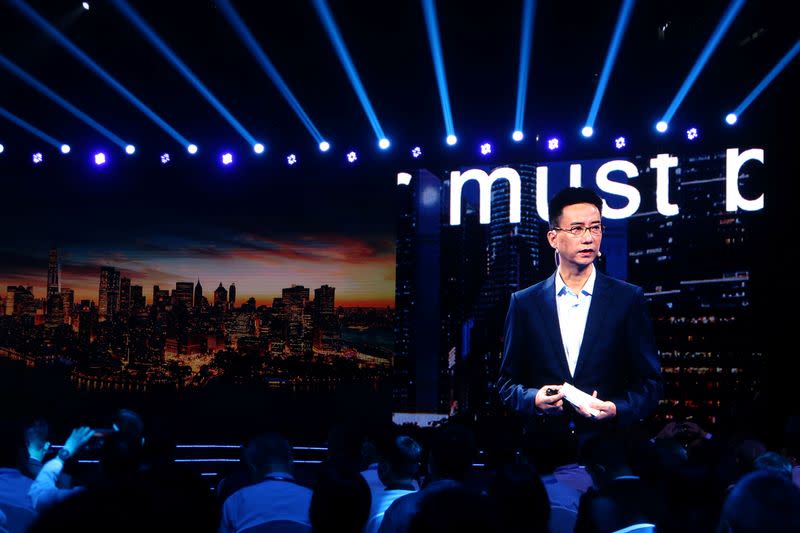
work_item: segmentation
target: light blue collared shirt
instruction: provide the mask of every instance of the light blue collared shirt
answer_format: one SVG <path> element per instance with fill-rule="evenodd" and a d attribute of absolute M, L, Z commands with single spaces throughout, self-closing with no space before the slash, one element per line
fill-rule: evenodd
<path fill-rule="evenodd" d="M 568 288 L 558 272 L 555 278 L 555 283 L 557 311 L 562 341 L 566 354 L 570 373 L 573 378 L 584 334 L 596 278 L 596 270 L 592 264 L 592 271 L 588 279 L 577 295 Z"/>

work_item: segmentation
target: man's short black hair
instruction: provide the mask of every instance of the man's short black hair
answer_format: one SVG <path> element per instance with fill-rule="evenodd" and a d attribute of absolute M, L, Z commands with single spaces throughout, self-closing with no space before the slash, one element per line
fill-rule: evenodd
<path fill-rule="evenodd" d="M 549 223 L 551 228 L 559 226 L 559 220 L 566 206 L 584 203 L 588 203 L 594 205 L 602 214 L 602 200 L 596 192 L 590 189 L 582 187 L 569 187 L 563 189 L 550 199 L 548 207 L 549 215 Z"/>
<path fill-rule="evenodd" d="M 24 438 L 25 438 L 25 447 L 35 446 L 37 448 L 42 448 L 48 440 L 49 428 L 47 422 L 42 419 L 37 419 L 25 428 Z"/>

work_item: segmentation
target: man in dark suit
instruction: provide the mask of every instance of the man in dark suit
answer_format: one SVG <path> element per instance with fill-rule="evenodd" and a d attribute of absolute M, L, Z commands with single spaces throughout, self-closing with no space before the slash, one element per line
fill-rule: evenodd
<path fill-rule="evenodd" d="M 549 204 L 549 220 L 548 243 L 555 249 L 558 268 L 552 276 L 512 295 L 505 324 L 504 353 L 498 386 L 503 404 L 516 411 L 528 415 L 528 429 L 531 435 L 547 435 L 557 442 L 559 437 L 577 441 L 609 428 L 629 425 L 651 414 L 662 394 L 661 370 L 651 322 L 642 289 L 599 273 L 593 263 L 600 253 L 603 230 L 601 220 L 602 200 L 593 190 L 582 188 L 567 188 L 555 195 Z M 595 397 L 588 403 L 576 408 L 566 404 L 562 387 L 566 382 Z"/>

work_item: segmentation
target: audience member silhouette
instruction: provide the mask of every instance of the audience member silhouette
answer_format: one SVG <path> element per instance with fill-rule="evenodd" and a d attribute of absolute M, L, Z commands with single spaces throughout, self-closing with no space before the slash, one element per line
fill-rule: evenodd
<path fill-rule="evenodd" d="M 371 486 L 372 502 L 369 520 L 364 532 L 373 533 L 377 531 L 383 519 L 384 513 L 395 500 L 405 495 L 416 491 L 415 476 L 420 468 L 421 450 L 419 444 L 410 437 L 402 435 L 395 438 L 391 444 L 385 450 L 377 470 L 379 478 L 384 487 L 381 491 L 373 491 Z"/>
<path fill-rule="evenodd" d="M 309 513 L 313 533 L 362 533 L 369 517 L 371 502 L 371 496 L 368 484 L 360 473 L 349 470 L 341 470 L 331 467 L 325 467 L 320 474 L 314 486 Z"/>
<path fill-rule="evenodd" d="M 571 529 L 549 528 L 551 513 L 550 501 L 543 482 L 532 466 L 523 464 L 504 466 L 498 470 L 489 490 L 494 517 L 494 525 L 496 530 L 511 533 L 520 533 L 524 532 L 535 533 L 539 532 L 543 533 L 561 531 L 573 531 Z M 572 512 L 572 526 L 574 526 L 576 512 Z"/>
<path fill-rule="evenodd" d="M 417 512 L 411 518 L 408 529 L 409 533 L 460 533 L 464 532 L 479 533 L 489 533 L 497 531 L 511 531 L 498 526 L 491 518 L 491 511 L 487 497 L 464 486 L 449 486 L 436 491 L 428 491 L 420 500 Z M 537 531 L 534 529 L 524 529 L 524 531 Z"/>
<path fill-rule="evenodd" d="M 476 454 L 475 438 L 472 432 L 464 426 L 455 424 L 448 424 L 437 429 L 433 437 L 428 458 L 429 477 L 424 484 L 422 490 L 402 496 L 393 502 L 386 511 L 379 529 L 379 533 L 407 532 L 411 519 L 417 511 L 420 500 L 426 495 L 436 491 L 451 487 L 463 486 L 463 482 Z"/>
<path fill-rule="evenodd" d="M 760 471 L 748 474 L 738 481 L 728 494 L 723 507 L 719 523 L 718 533 L 755 533 L 759 532 L 786 533 L 800 531 L 800 489 L 784 478 L 770 472 Z"/>
<path fill-rule="evenodd" d="M 261 481 L 236 491 L 227 498 L 224 503 L 219 531 L 223 533 L 228 532 L 237 532 L 262 524 L 279 520 L 296 522 L 309 525 L 308 516 L 312 493 L 310 489 L 295 482 L 290 444 L 286 438 L 276 433 L 265 433 L 252 440 L 248 453 L 249 461 L 254 477 Z"/>
<path fill-rule="evenodd" d="M 44 458 L 50 447 L 50 442 L 48 441 L 49 427 L 46 421 L 42 419 L 37 419 L 26 427 L 24 435 L 26 456 L 21 463 L 20 467 L 20 471 L 31 479 L 35 479 L 43 465 Z"/>

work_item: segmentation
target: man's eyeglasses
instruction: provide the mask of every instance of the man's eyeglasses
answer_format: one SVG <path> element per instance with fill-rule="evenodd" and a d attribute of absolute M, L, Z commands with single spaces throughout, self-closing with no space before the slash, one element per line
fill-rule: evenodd
<path fill-rule="evenodd" d="M 566 232 L 570 234 L 575 237 L 582 237 L 585 233 L 588 230 L 591 235 L 596 237 L 601 236 L 605 229 L 603 225 L 598 224 L 596 225 L 588 226 L 576 225 L 569 228 L 565 228 L 555 227 L 551 228 L 552 231 L 561 231 Z"/>

